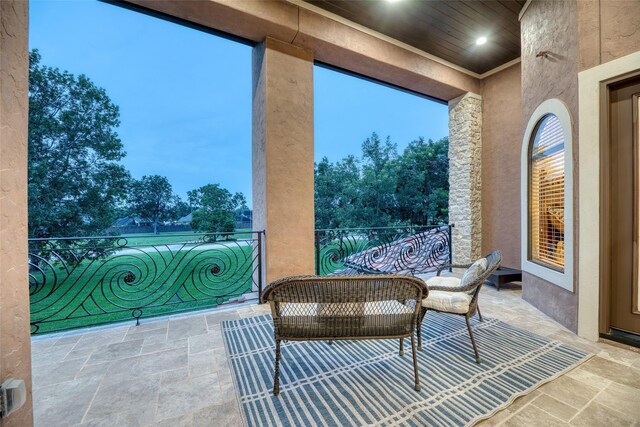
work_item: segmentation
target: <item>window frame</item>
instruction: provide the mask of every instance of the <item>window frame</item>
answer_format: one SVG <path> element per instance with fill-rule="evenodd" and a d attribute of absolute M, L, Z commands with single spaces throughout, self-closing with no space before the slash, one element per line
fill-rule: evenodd
<path fill-rule="evenodd" d="M 555 118 L 561 126 L 560 120 L 552 113 L 545 113 L 538 121 L 531 132 L 528 157 L 529 162 L 527 195 L 529 204 L 528 215 L 528 237 L 529 239 L 527 259 L 532 262 L 556 271 L 564 272 L 564 256 L 562 267 L 555 266 L 540 259 L 534 259 L 534 243 L 530 240 L 534 240 L 534 210 L 531 205 L 534 198 L 534 183 L 539 188 L 542 182 L 534 182 L 534 170 L 537 159 L 534 159 L 535 142 L 545 120 L 551 116 Z M 562 159 L 563 183 L 564 184 L 564 167 L 565 161 L 564 154 L 565 150 L 564 143 L 564 131 L 562 137 Z M 564 185 L 562 187 L 563 206 L 566 204 L 564 198 Z M 537 252 L 542 252 L 539 247 Z M 536 219 L 540 222 L 540 216 Z M 539 223 L 538 228 L 542 227 Z M 539 192 L 538 197 L 541 197 Z M 541 231 L 538 229 L 538 233 Z"/>
<path fill-rule="evenodd" d="M 573 268 L 573 229 L 574 225 L 573 204 L 572 129 L 572 123 L 570 114 L 565 104 L 558 99 L 549 99 L 540 104 L 533 113 L 530 118 L 523 136 L 521 159 L 521 258 L 522 270 L 567 290 L 574 293 Z M 531 226 L 530 204 L 531 174 L 531 155 L 536 133 L 543 118 L 550 114 L 556 116 L 559 120 L 562 128 L 564 140 L 564 173 L 565 177 L 564 188 L 565 229 L 564 238 L 565 245 L 564 262 L 564 272 L 532 260 L 530 248 Z"/>

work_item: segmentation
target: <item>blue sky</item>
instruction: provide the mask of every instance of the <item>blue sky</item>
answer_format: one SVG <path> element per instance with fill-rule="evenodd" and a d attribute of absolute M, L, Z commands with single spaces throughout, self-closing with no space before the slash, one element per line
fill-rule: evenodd
<path fill-rule="evenodd" d="M 211 183 L 218 183 L 231 191 L 244 193 L 251 206 L 251 47 L 108 4 L 95 1 L 59 1 L 31 0 L 30 5 L 30 48 L 40 49 L 42 64 L 66 70 L 74 74 L 85 74 L 99 86 L 105 88 L 112 101 L 120 107 L 121 125 L 118 131 L 128 155 L 122 161 L 134 178 L 155 174 L 167 176 L 175 191 L 184 199 L 187 191 Z M 419 136 L 436 139 L 447 135 L 447 107 L 413 95 L 320 67 L 314 67 L 315 103 L 315 154 L 317 161 L 325 155 L 334 162 L 350 154 L 359 155 L 362 142 L 374 131 L 384 138 L 389 134 L 400 150 Z"/>

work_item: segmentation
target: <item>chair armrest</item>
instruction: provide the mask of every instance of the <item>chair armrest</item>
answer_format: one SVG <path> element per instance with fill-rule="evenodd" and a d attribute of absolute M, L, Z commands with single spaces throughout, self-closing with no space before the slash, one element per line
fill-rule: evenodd
<path fill-rule="evenodd" d="M 440 276 L 441 271 L 446 269 L 457 268 L 468 268 L 473 264 L 451 264 L 447 265 L 441 266 L 437 269 L 437 276 Z"/>
<path fill-rule="evenodd" d="M 464 286 L 429 286 L 429 291 L 437 291 L 458 292 L 467 292 L 479 286 L 479 283 L 473 283 L 475 284 Z"/>

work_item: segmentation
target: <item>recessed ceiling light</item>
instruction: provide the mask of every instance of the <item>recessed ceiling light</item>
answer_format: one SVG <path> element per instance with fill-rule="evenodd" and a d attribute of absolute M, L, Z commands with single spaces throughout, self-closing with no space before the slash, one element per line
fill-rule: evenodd
<path fill-rule="evenodd" d="M 392 3 L 398 2 L 401 0 L 387 0 L 387 2 Z"/>
<path fill-rule="evenodd" d="M 478 45 L 482 45 L 486 43 L 487 41 L 487 37 L 486 37 L 482 36 L 484 37 L 480 37 L 476 40 L 476 44 Z"/>

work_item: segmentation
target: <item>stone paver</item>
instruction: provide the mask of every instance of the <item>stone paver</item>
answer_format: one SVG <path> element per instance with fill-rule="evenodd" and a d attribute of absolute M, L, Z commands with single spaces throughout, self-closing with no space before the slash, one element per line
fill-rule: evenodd
<path fill-rule="evenodd" d="M 187 316 L 157 319 L 134 326 L 128 325 L 34 339 L 32 347 L 33 361 L 34 416 L 36 427 L 81 426 L 184 426 L 192 427 L 216 425 L 233 427 L 242 425 L 241 411 L 224 347 L 220 322 L 270 313 L 268 305 L 251 304 Z M 522 300 L 518 289 L 512 287 L 497 292 L 493 287 L 483 287 L 480 299 L 482 314 L 596 353 L 595 357 L 573 370 L 527 395 L 516 399 L 513 404 L 478 425 L 485 426 L 579 425 L 586 426 L 619 425 L 640 425 L 640 353 L 604 343 L 592 343 L 576 336 Z"/>

